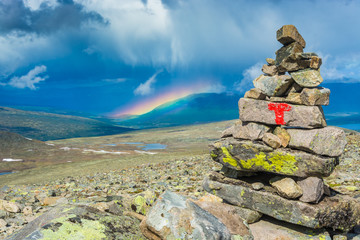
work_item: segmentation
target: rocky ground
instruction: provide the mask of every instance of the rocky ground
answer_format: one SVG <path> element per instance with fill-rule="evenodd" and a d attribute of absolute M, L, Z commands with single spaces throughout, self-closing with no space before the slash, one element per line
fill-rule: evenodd
<path fill-rule="evenodd" d="M 50 182 L 46 184 L 40 184 L 13 186 L 5 186 L 0 189 L 0 211 L 0 238 L 3 239 L 25 226 L 34 219 L 57 206 L 65 203 L 73 205 L 88 205 L 104 213 L 117 216 L 116 228 L 113 222 L 109 225 L 116 234 L 116 239 L 145 239 L 139 229 L 140 220 L 147 212 L 149 208 L 155 201 L 157 197 L 167 189 L 182 194 L 196 198 L 206 195 L 201 186 L 204 176 L 213 170 L 220 169 L 220 165 L 211 160 L 209 154 L 198 157 L 186 158 L 180 158 L 169 162 L 153 164 L 146 164 L 126 169 L 76 177 L 69 177 Z M 347 132 L 348 144 L 339 165 L 331 176 L 326 179 L 327 184 L 339 192 L 356 198 L 360 197 L 360 176 L 358 172 L 358 167 L 360 163 L 360 134 L 353 132 Z"/>

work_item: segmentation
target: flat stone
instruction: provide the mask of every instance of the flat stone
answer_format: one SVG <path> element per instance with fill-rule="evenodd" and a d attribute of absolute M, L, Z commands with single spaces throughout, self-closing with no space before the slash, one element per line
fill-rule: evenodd
<path fill-rule="evenodd" d="M 287 129 L 285 129 L 281 127 L 276 127 L 273 133 L 274 134 L 278 137 L 280 138 L 282 147 L 287 147 L 290 140 L 290 136 L 286 130 Z"/>
<path fill-rule="evenodd" d="M 291 43 L 296 42 L 300 44 L 304 49 L 306 45 L 305 39 L 304 41 L 303 37 L 300 34 L 297 29 L 294 25 L 283 25 L 278 31 L 277 29 L 276 37 L 278 41 L 284 45 L 287 45 Z"/>
<path fill-rule="evenodd" d="M 260 182 L 256 182 L 252 184 L 251 185 L 254 190 L 260 190 L 264 188 L 264 184 Z"/>
<path fill-rule="evenodd" d="M 264 64 L 262 68 L 262 72 L 268 75 L 273 76 L 278 74 L 277 67 L 274 65 L 270 65 Z"/>
<path fill-rule="evenodd" d="M 271 133 L 265 133 L 263 138 L 262 139 L 266 144 L 273 148 L 275 148 L 275 149 L 280 147 L 281 145 L 281 139 L 277 136 Z"/>
<path fill-rule="evenodd" d="M 251 122 L 249 123 L 245 123 L 242 125 L 236 125 L 234 128 L 233 134 L 232 134 L 234 138 L 244 139 L 253 140 L 259 140 L 263 138 L 265 133 L 269 132 L 270 131 L 270 127 L 267 126 L 262 124 Z"/>
<path fill-rule="evenodd" d="M 326 128 L 321 128 L 309 130 L 301 129 L 289 129 L 287 130 L 290 136 L 289 147 L 303 150 L 321 155 L 329 156 L 334 157 L 340 156 L 343 152 L 346 144 L 347 144 L 345 132 L 341 129 L 334 127 L 324 127 Z"/>
<path fill-rule="evenodd" d="M 302 53 L 298 53 L 296 56 L 297 59 L 308 60 L 309 60 L 313 57 L 316 56 L 314 57 L 318 57 L 318 55 L 316 53 L 312 52 L 306 52 L 308 53 L 303 52 Z"/>
<path fill-rule="evenodd" d="M 261 75 L 253 81 L 254 86 L 259 89 L 268 96 L 281 96 L 286 92 L 293 82 L 292 78 L 288 75 L 281 75 L 269 76 Z"/>
<path fill-rule="evenodd" d="M 329 176 L 339 162 L 336 158 L 332 158 L 321 156 L 317 156 L 306 152 L 285 148 L 281 148 L 274 150 L 270 147 L 260 142 L 259 143 L 246 140 L 237 140 L 233 138 L 225 138 L 214 143 L 210 146 L 211 150 L 211 156 L 213 160 L 231 169 L 237 170 L 241 173 L 246 171 L 251 172 L 268 172 L 282 175 L 303 177 L 314 176 Z"/>
<path fill-rule="evenodd" d="M 298 54 L 302 53 L 303 52 L 303 48 L 299 43 L 295 42 L 291 43 L 291 44 L 284 46 L 277 51 L 276 50 L 276 55 L 275 64 L 278 68 L 278 71 L 281 72 L 291 71 L 295 71 L 299 68 L 301 68 L 297 59 Z"/>
<path fill-rule="evenodd" d="M 270 180 L 270 183 L 272 187 L 274 187 L 279 195 L 288 199 L 296 199 L 302 195 L 303 193 L 302 189 L 293 179 L 288 177 L 280 178 L 276 177 L 276 178 Z"/>
<path fill-rule="evenodd" d="M 328 105 L 329 103 L 330 90 L 326 88 L 319 87 L 317 88 L 304 88 L 301 93 L 300 95 L 301 101 L 304 105 L 312 106 L 317 105 Z"/>
<path fill-rule="evenodd" d="M 275 60 L 271 58 L 266 58 L 266 62 L 270 65 L 275 65 Z"/>
<path fill-rule="evenodd" d="M 284 105 L 284 103 L 280 103 L 275 105 L 271 102 L 262 100 L 258 100 L 246 98 L 241 98 L 239 101 L 239 110 L 240 120 L 244 122 L 256 122 L 265 124 L 270 125 L 282 125 L 294 127 L 309 128 L 314 128 L 325 127 L 326 123 L 324 115 L 321 106 L 303 106 L 299 105 L 287 104 L 284 112 L 283 113 L 283 121 L 281 121 L 281 113 L 275 115 L 275 110 L 268 110 L 272 104 L 275 108 L 282 108 Z"/>
<path fill-rule="evenodd" d="M 233 184 L 228 183 L 227 178 L 219 178 L 215 175 L 211 175 L 203 181 L 203 186 L 205 191 L 215 194 L 231 204 L 252 209 L 254 210 L 283 221 L 316 229 L 327 227 L 344 231 L 348 231 L 354 227 L 360 219 L 360 202 L 353 198 L 343 195 L 337 195 L 330 197 L 325 197 L 322 201 L 317 204 L 310 204 L 299 201 L 286 199 L 274 193 L 265 191 L 256 191 L 250 188 L 245 181 L 239 180 L 229 179 Z"/>
<path fill-rule="evenodd" d="M 303 202 L 314 203 L 318 203 L 321 199 L 324 193 L 324 184 L 322 179 L 317 177 L 308 177 L 308 178 L 298 181 L 297 184 L 301 187 L 303 194 L 299 200 Z"/>
<path fill-rule="evenodd" d="M 7 201 L 5 200 L 1 200 L 0 198 L 0 210 L 4 210 L 11 213 L 15 213 L 20 212 L 20 208 L 19 207 L 16 203 Z"/>
<path fill-rule="evenodd" d="M 233 236 L 227 226 L 216 217 L 196 204 L 192 201 L 180 195 L 167 191 L 158 198 L 155 204 L 150 210 L 147 216 L 145 224 L 142 229 L 143 234 L 147 234 L 143 229 L 145 227 L 161 239 L 232 239 Z M 244 231 L 244 236 L 250 235 L 249 231 L 245 232 L 245 228 Z"/>
<path fill-rule="evenodd" d="M 246 92 L 244 96 L 245 98 L 249 98 L 263 100 L 266 98 L 266 94 L 264 94 L 261 90 L 257 88 L 253 88 Z"/>
<path fill-rule="evenodd" d="M 302 98 L 301 100 L 300 93 L 295 92 L 291 92 L 285 97 L 271 97 L 269 100 L 269 101 L 274 102 L 281 102 L 294 104 L 303 105 Z"/>
<path fill-rule="evenodd" d="M 309 68 L 305 69 L 293 72 L 290 73 L 291 77 L 293 78 L 296 83 L 302 87 L 316 87 L 323 82 L 323 79 L 320 74 L 320 71 Z"/>

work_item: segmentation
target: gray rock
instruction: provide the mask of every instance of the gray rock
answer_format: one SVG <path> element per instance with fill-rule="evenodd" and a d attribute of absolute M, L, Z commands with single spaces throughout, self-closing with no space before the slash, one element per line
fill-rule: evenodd
<path fill-rule="evenodd" d="M 294 25 L 285 25 L 278 29 L 276 35 L 278 41 L 284 45 L 287 45 L 291 43 L 296 42 L 300 44 L 304 49 L 306 45 L 305 39 L 304 41 L 303 37 L 300 34 L 297 29 Z"/>
<path fill-rule="evenodd" d="M 272 102 L 281 102 L 294 104 L 303 105 L 302 98 L 301 100 L 300 93 L 295 92 L 291 92 L 285 97 L 271 97 L 269 100 Z"/>
<path fill-rule="evenodd" d="M 280 96 L 284 94 L 286 92 L 293 82 L 292 78 L 288 75 L 281 75 L 269 76 L 261 75 L 253 81 L 254 86 L 259 89 L 268 96 Z"/>
<path fill-rule="evenodd" d="M 301 93 L 300 96 L 302 103 L 302 104 L 310 106 L 317 105 L 328 105 L 329 103 L 330 90 L 326 88 L 304 88 Z"/>
<path fill-rule="evenodd" d="M 283 112 L 283 122 L 280 118 L 282 113 L 276 114 L 275 111 L 277 110 L 269 110 L 270 107 L 272 109 L 277 108 L 281 108 L 284 104 L 281 103 L 277 104 L 272 103 L 268 101 L 251 99 L 247 98 L 241 98 L 239 101 L 239 110 L 240 120 L 246 122 L 256 122 L 271 125 L 282 125 L 294 127 L 311 128 L 325 127 L 326 123 L 324 115 L 321 106 L 301 106 L 297 105 L 287 104 L 285 110 L 289 110 Z"/>
<path fill-rule="evenodd" d="M 274 150 L 264 144 L 243 140 L 237 140 L 233 138 L 226 138 L 216 142 L 211 145 L 211 156 L 214 161 L 218 162 L 227 167 L 242 172 L 268 172 L 282 175 L 303 177 L 314 176 L 329 176 L 334 169 L 338 162 L 337 158 L 333 158 L 318 156 L 301 151 L 293 150 L 286 148 L 281 148 Z"/>
<path fill-rule="evenodd" d="M 302 129 L 288 129 L 287 132 L 289 133 L 290 137 L 289 147 L 303 150 L 315 153 L 321 155 L 329 156 L 334 157 L 340 156 L 343 152 L 346 144 L 347 144 L 345 132 L 341 129 L 334 127 L 327 127 L 321 128 L 308 130 Z"/>
<path fill-rule="evenodd" d="M 300 201 L 305 202 L 314 203 L 318 203 L 323 195 L 324 193 L 324 184 L 322 179 L 317 177 L 309 177 L 305 179 L 298 181 L 297 184 L 301 187 L 303 194 L 300 199 Z"/>
<path fill-rule="evenodd" d="M 270 65 L 264 64 L 262 68 L 262 72 L 268 75 L 273 76 L 278 74 L 277 67 L 274 65 Z"/>
<path fill-rule="evenodd" d="M 290 73 L 291 77 L 293 78 L 296 83 L 302 87 L 316 87 L 323 82 L 323 79 L 320 74 L 320 71 L 309 68 L 305 69 L 293 72 Z"/>
<path fill-rule="evenodd" d="M 265 133 L 263 138 L 262 139 L 266 144 L 273 148 L 275 148 L 275 149 L 280 147 L 281 145 L 281 139 L 277 136 L 271 133 Z"/>
<path fill-rule="evenodd" d="M 260 190 L 264 188 L 264 184 L 260 182 L 256 182 L 252 184 L 251 185 L 254 190 Z"/>
<path fill-rule="evenodd" d="M 299 201 L 286 199 L 270 192 L 264 191 L 256 191 L 247 186 L 248 185 L 245 181 L 222 178 L 219 178 L 215 175 L 211 175 L 203 181 L 203 186 L 206 191 L 215 194 L 231 204 L 244 207 L 249 208 L 283 221 L 308 227 L 317 229 L 326 227 L 348 231 L 354 227 L 360 219 L 360 202 L 353 198 L 342 195 L 330 197 L 325 197 L 319 204 L 310 204 Z"/>
<path fill-rule="evenodd" d="M 266 96 L 261 90 L 257 88 L 253 88 L 246 92 L 244 96 L 245 98 L 249 98 L 263 100 L 267 97 Z"/>
<path fill-rule="evenodd" d="M 234 138 L 244 139 L 251 140 L 259 140 L 263 138 L 265 133 L 269 132 L 271 130 L 268 126 L 261 124 L 251 122 L 249 123 L 245 123 L 242 125 L 237 125 L 234 127 L 233 134 L 232 134 Z"/>
<path fill-rule="evenodd" d="M 270 180 L 270 183 L 272 187 L 274 187 L 279 195 L 288 199 L 296 199 L 302 195 L 303 193 L 302 189 L 301 188 L 293 179 L 288 177 L 283 177 L 285 178 L 275 178 Z"/>
<path fill-rule="evenodd" d="M 167 191 L 161 195 L 155 204 L 150 210 L 146 219 L 146 226 L 142 226 L 142 232 L 146 233 L 145 228 L 153 233 L 162 239 L 231 239 L 232 235 L 227 227 L 217 218 L 213 215 L 199 207 L 198 205 L 182 196 L 176 194 L 169 191 Z"/>
<path fill-rule="evenodd" d="M 300 43 L 294 42 L 281 48 L 277 51 L 276 50 L 276 55 L 275 64 L 278 68 L 279 73 L 280 72 L 295 71 L 299 68 L 301 68 L 297 60 L 297 54 L 302 53 L 303 51 L 303 47 L 299 44 Z"/>

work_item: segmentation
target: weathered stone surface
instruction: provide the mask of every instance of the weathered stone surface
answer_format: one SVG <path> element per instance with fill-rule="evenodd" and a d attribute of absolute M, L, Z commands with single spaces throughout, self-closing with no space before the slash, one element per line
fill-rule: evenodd
<path fill-rule="evenodd" d="M 248 225 L 255 239 L 262 240 L 322 240 L 331 240 L 330 234 L 322 229 L 316 230 L 297 225 L 292 224 L 281 221 L 268 217 L 263 217 L 259 222 Z"/>
<path fill-rule="evenodd" d="M 292 71 L 296 71 L 300 66 L 297 60 L 298 53 L 299 54 L 303 52 L 303 48 L 299 43 L 295 42 L 291 43 L 291 44 L 284 46 L 277 51 L 276 50 L 276 55 L 275 64 L 278 68 L 278 71 L 281 72 Z"/>
<path fill-rule="evenodd" d="M 299 93 L 304 89 L 296 83 L 294 82 L 287 92 L 286 95 L 290 94 L 291 93 Z"/>
<path fill-rule="evenodd" d="M 294 104 L 303 105 L 303 103 L 300 97 L 300 93 L 295 92 L 291 92 L 285 97 L 271 97 L 269 100 L 272 102 L 281 102 L 290 103 Z"/>
<path fill-rule="evenodd" d="M 236 127 L 240 125 L 240 126 L 243 125 L 242 121 L 238 120 L 237 120 L 233 126 L 226 128 L 223 132 L 222 130 L 221 137 L 222 138 L 229 137 L 233 136 L 233 134 L 235 131 Z"/>
<path fill-rule="evenodd" d="M 300 34 L 297 29 L 294 25 L 284 25 L 278 30 L 277 31 L 276 36 L 278 41 L 284 45 L 287 45 L 293 42 L 297 42 L 298 43 L 304 48 L 305 48 L 306 44 L 305 40 L 303 38 Z"/>
<path fill-rule="evenodd" d="M 227 177 L 236 179 L 242 177 L 246 177 L 256 175 L 256 173 L 255 172 L 243 171 L 237 170 L 233 168 L 228 167 L 224 165 L 223 165 L 220 171 L 223 175 Z"/>
<path fill-rule="evenodd" d="M 326 88 L 304 88 L 301 93 L 300 96 L 302 103 L 302 104 L 310 106 L 317 105 L 328 105 L 329 103 L 330 90 Z"/>
<path fill-rule="evenodd" d="M 237 140 L 233 138 L 226 138 L 216 142 L 211 147 L 211 156 L 214 161 L 218 162 L 227 167 L 242 172 L 246 171 L 255 172 L 269 172 L 277 174 L 302 177 L 315 176 L 329 176 L 334 169 L 338 162 L 336 158 L 332 158 L 320 156 L 316 156 L 302 151 L 293 150 L 286 148 L 280 148 L 273 151 L 273 149 L 261 143 L 256 143 L 245 140 Z"/>
<path fill-rule="evenodd" d="M 182 196 L 176 194 L 169 191 L 167 191 L 160 196 L 154 206 L 150 210 L 146 219 L 146 228 L 162 239 L 231 239 L 232 235 L 228 228 L 216 217 L 198 206 L 198 205 Z M 248 236 L 248 239 L 252 239 L 248 231 L 244 236 Z"/>
<path fill-rule="evenodd" d="M 41 215 L 37 218 L 26 225 L 19 231 L 9 236 L 8 240 L 58 239 L 132 239 L 134 235 L 130 233 L 136 231 L 140 234 L 140 231 L 135 229 L 140 222 L 127 216 L 114 216 L 108 213 L 102 212 L 90 207 L 78 205 L 58 205 L 49 211 Z"/>
<path fill-rule="evenodd" d="M 251 185 L 254 190 L 260 190 L 264 188 L 264 184 L 260 182 L 256 182 L 252 184 Z"/>
<path fill-rule="evenodd" d="M 214 202 L 200 201 L 198 200 L 193 202 L 203 209 L 207 211 L 219 219 L 223 223 L 227 226 L 231 234 L 244 236 L 245 235 L 249 235 L 249 229 L 244 225 L 243 221 L 246 221 L 248 223 L 253 223 L 257 221 L 261 218 L 262 214 L 256 211 L 224 203 Z"/>
<path fill-rule="evenodd" d="M 269 76 L 261 75 L 253 81 L 254 86 L 259 89 L 268 96 L 280 96 L 284 94 L 286 92 L 293 82 L 293 81 L 289 75 L 281 75 Z"/>
<path fill-rule="evenodd" d="M 291 178 L 287 177 L 281 178 L 276 177 L 278 178 L 271 179 L 270 182 L 271 186 L 273 186 L 276 190 L 279 195 L 288 199 L 295 199 L 299 197 L 303 194 L 302 188 Z"/>
<path fill-rule="evenodd" d="M 284 147 L 288 147 L 287 146 L 290 140 L 290 136 L 286 130 L 287 129 L 285 129 L 281 127 L 276 127 L 273 133 L 274 134 L 279 137 L 281 141 L 281 145 Z"/>
<path fill-rule="evenodd" d="M 302 87 L 316 87 L 323 82 L 323 79 L 320 74 L 320 71 L 309 68 L 305 69 L 293 72 L 290 73 L 291 77 L 293 78 L 296 83 Z"/>
<path fill-rule="evenodd" d="M 306 60 L 310 60 L 313 56 L 318 57 L 318 55 L 317 54 L 313 52 L 307 53 L 301 52 L 303 53 L 300 53 L 296 54 L 296 58 L 299 59 Z"/>
<path fill-rule="evenodd" d="M 246 182 L 232 179 L 233 184 L 227 184 L 227 179 L 210 176 L 203 181 L 203 186 L 206 191 L 214 193 L 231 204 L 252 209 L 280 220 L 308 227 L 313 228 L 319 228 L 328 227 L 347 231 L 353 228 L 360 219 L 360 201 L 343 195 L 338 195 L 331 197 L 325 197 L 319 204 L 310 204 L 299 201 L 286 199 L 270 192 L 264 191 L 256 191 L 251 189 Z"/>
<path fill-rule="evenodd" d="M 0 229 L 6 227 L 7 223 L 5 220 L 0 218 Z"/>
<path fill-rule="evenodd" d="M 266 94 L 264 94 L 261 90 L 257 88 L 253 88 L 246 92 L 244 96 L 245 98 L 249 98 L 263 100 L 266 98 Z"/>
<path fill-rule="evenodd" d="M 20 208 L 19 207 L 16 203 L 7 201 L 5 200 L 0 199 L 0 210 L 4 210 L 8 212 L 15 213 L 20 212 Z"/>
<path fill-rule="evenodd" d="M 345 132 L 341 129 L 334 127 L 327 127 L 323 128 L 309 130 L 301 129 L 289 129 L 287 130 L 290 136 L 289 147 L 303 150 L 315 153 L 321 155 L 329 156 L 334 157 L 340 156 L 343 152 L 346 144 L 347 144 Z"/>
<path fill-rule="evenodd" d="M 277 74 L 278 74 L 277 69 L 278 68 L 274 65 L 270 65 L 264 64 L 262 68 L 262 72 L 268 75 L 273 76 Z"/>
<path fill-rule="evenodd" d="M 281 145 L 281 139 L 277 136 L 271 133 L 265 133 L 263 138 L 262 139 L 266 144 L 273 148 L 275 148 L 275 149 L 280 147 Z"/>
<path fill-rule="evenodd" d="M 29 215 L 33 213 L 32 207 L 31 206 L 28 206 L 24 207 L 22 211 L 24 215 Z"/>
<path fill-rule="evenodd" d="M 284 111 L 284 117 L 283 117 L 285 124 L 277 124 L 275 116 L 275 111 L 269 110 L 269 105 L 271 102 L 262 100 L 258 100 L 246 98 L 241 98 L 239 101 L 239 110 L 240 120 L 246 122 L 255 122 L 267 124 L 272 125 L 282 125 L 296 127 L 308 128 L 312 128 L 325 127 L 326 123 L 324 115 L 321 106 L 304 106 L 288 104 L 290 107 L 289 111 Z"/>
<path fill-rule="evenodd" d="M 311 59 L 309 67 L 313 69 L 317 69 L 315 70 L 319 69 L 322 63 L 322 59 L 316 56 L 312 56 Z"/>
<path fill-rule="evenodd" d="M 236 125 L 234 128 L 233 134 L 232 134 L 234 138 L 244 139 L 253 140 L 259 140 L 263 138 L 265 133 L 269 132 L 271 128 L 265 125 L 252 122 L 249 123 L 245 123 L 242 125 Z"/>
<path fill-rule="evenodd" d="M 266 62 L 270 65 L 275 65 L 275 60 L 271 58 L 266 58 Z"/>
<path fill-rule="evenodd" d="M 301 187 L 303 194 L 300 199 L 300 201 L 305 202 L 314 203 L 318 203 L 323 195 L 324 193 L 324 184 L 322 179 L 317 177 L 309 177 L 305 179 L 298 181 L 297 184 Z"/>

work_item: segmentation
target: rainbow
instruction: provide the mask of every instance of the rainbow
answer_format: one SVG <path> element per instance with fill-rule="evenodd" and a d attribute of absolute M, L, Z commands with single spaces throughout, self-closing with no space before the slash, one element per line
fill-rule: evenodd
<path fill-rule="evenodd" d="M 208 84 L 198 83 L 192 86 L 184 87 L 176 87 L 165 92 L 161 94 L 155 96 L 151 98 L 143 99 L 140 101 L 131 104 L 116 110 L 108 115 L 109 117 L 114 118 L 120 118 L 129 115 L 140 115 L 149 112 L 155 108 L 167 102 L 173 101 L 180 98 L 185 97 L 191 94 L 209 92 L 210 87 Z"/>

